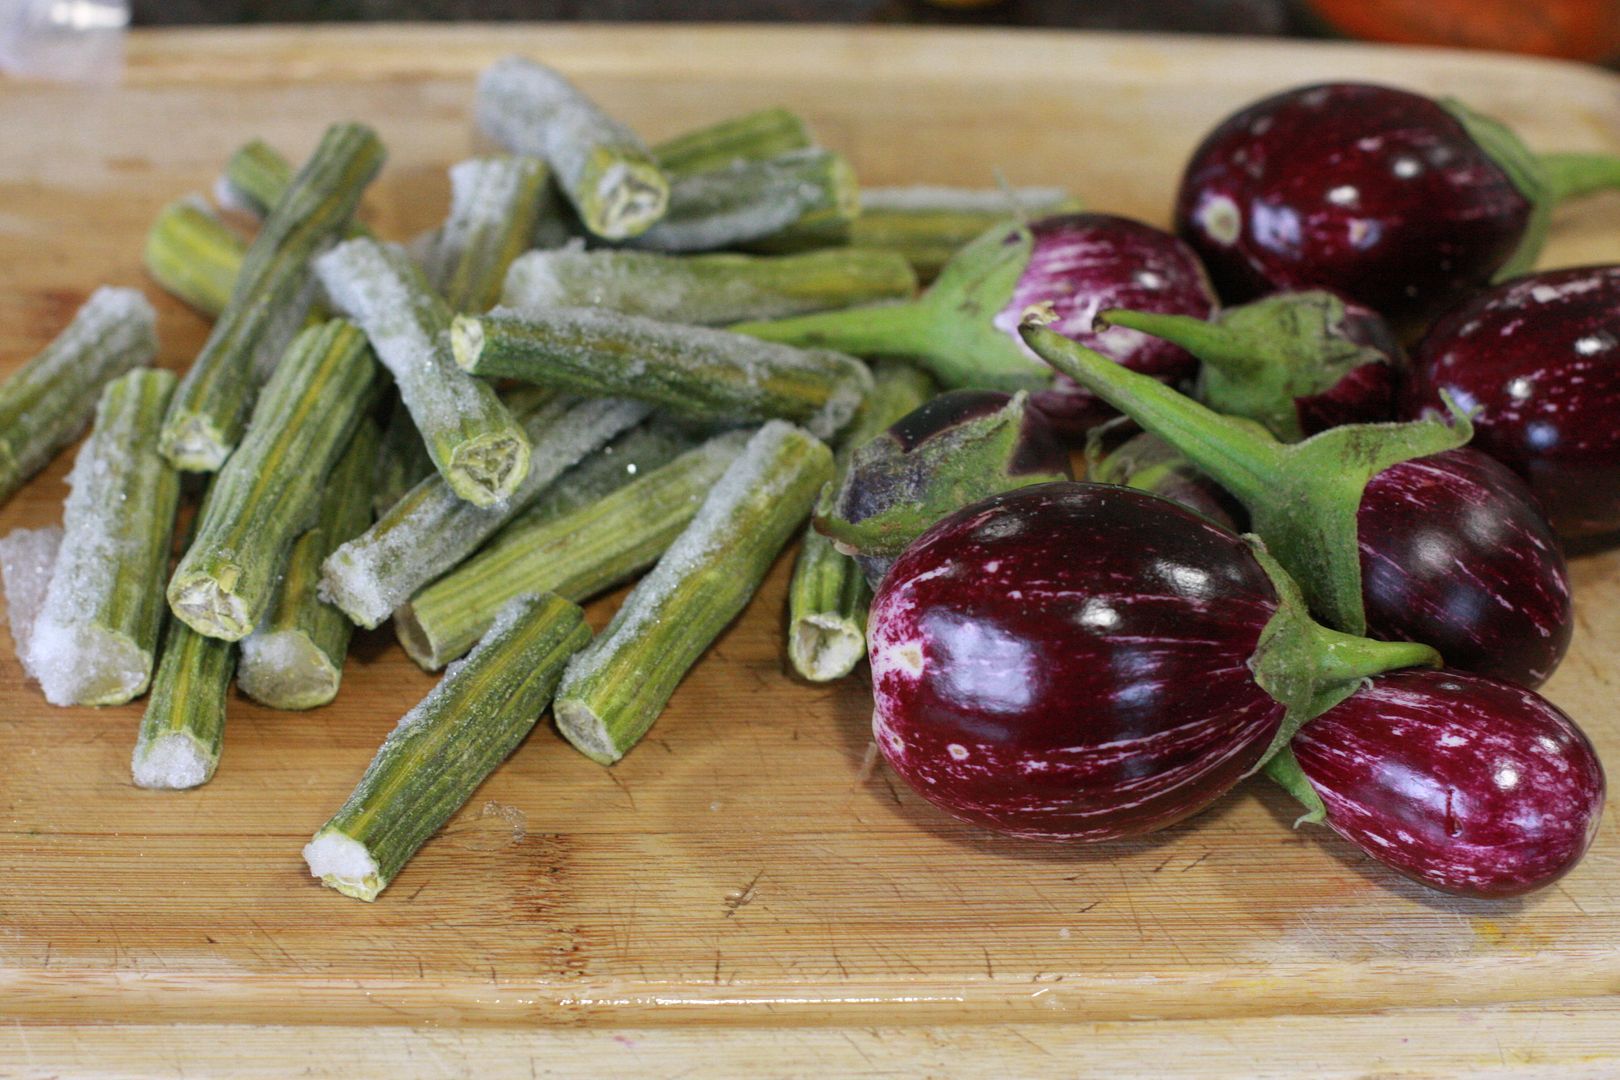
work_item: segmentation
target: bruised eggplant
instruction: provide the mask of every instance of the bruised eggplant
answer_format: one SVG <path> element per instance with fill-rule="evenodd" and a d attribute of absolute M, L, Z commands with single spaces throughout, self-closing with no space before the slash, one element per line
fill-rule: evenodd
<path fill-rule="evenodd" d="M 883 434 L 856 448 L 830 507 L 817 514 L 814 528 L 834 540 L 841 551 L 854 556 L 874 589 L 903 547 L 946 514 L 986 496 L 1024 486 L 1071 477 L 1069 456 L 1056 440 L 1043 413 L 1031 407 L 1026 394 L 1011 395 L 989 390 L 954 390 L 935 396 L 890 426 Z"/>
<path fill-rule="evenodd" d="M 1283 746 L 1299 725 L 1343 698 L 1368 674 L 1438 660 L 1433 650 L 1418 644 L 1377 642 L 1331 631 L 1309 620 L 1293 582 L 1261 549 L 1169 499 L 1117 486 L 1058 481 L 983 499 L 935 524 L 897 559 L 874 598 L 868 622 L 876 742 L 889 764 L 923 797 L 958 817 L 1013 835 L 1048 840 L 1106 841 L 1161 829 L 1203 809 Z"/>

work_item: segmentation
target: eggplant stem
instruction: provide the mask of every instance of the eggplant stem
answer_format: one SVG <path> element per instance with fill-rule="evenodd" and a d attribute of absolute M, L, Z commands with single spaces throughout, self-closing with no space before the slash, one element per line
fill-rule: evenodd
<path fill-rule="evenodd" d="M 1217 414 L 1156 380 L 1131 371 L 1111 359 L 1050 330 L 1025 325 L 1022 331 L 1025 341 L 1056 370 L 1072 378 L 1182 451 L 1196 466 L 1215 477 L 1246 506 L 1261 505 L 1275 497 L 1275 479 L 1284 469 L 1285 446 L 1246 422 Z"/>
<path fill-rule="evenodd" d="M 1442 667 L 1441 655 L 1430 646 L 1415 642 L 1383 641 L 1342 633 L 1317 624 L 1313 631 L 1320 645 L 1317 673 L 1322 684 L 1345 683 L 1394 670 L 1413 667 Z"/>
<path fill-rule="evenodd" d="M 1137 311 L 1126 309 L 1111 309 L 1099 313 L 1096 322 L 1097 327 L 1117 326 L 1140 331 L 1182 347 L 1204 364 L 1216 368 L 1230 378 L 1258 377 L 1268 366 L 1253 341 L 1225 326 L 1195 316 Z"/>
<path fill-rule="evenodd" d="M 925 346 L 932 321 L 925 302 L 920 299 L 896 303 L 884 303 L 801 315 L 773 320 L 740 323 L 729 327 L 732 331 L 765 340 L 806 347 L 826 348 L 863 356 L 903 356 Z"/>
<path fill-rule="evenodd" d="M 1538 155 L 1537 162 L 1543 173 L 1551 201 L 1556 204 L 1568 198 L 1577 197 L 1620 187 L 1620 157 L 1605 154 L 1564 152 Z"/>

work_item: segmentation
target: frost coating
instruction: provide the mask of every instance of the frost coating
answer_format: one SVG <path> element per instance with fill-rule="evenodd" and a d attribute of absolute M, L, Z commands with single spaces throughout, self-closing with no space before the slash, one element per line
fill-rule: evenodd
<path fill-rule="evenodd" d="M 348 799 L 314 837 L 304 853 L 312 872 L 332 887 L 360 899 L 373 900 L 426 840 L 462 806 L 480 783 L 522 742 L 545 708 L 566 659 L 590 637 L 579 608 L 551 594 L 521 596 L 499 614 L 489 634 L 467 659 L 451 666 L 444 677 L 389 733 Z"/>
<path fill-rule="evenodd" d="M 764 160 L 740 160 L 728 166 L 678 179 L 671 189 L 668 214 L 634 241 L 633 246 L 664 252 L 707 251 L 767 238 L 795 225 L 845 224 L 858 214 L 859 200 L 854 174 L 841 156 L 822 149 L 805 149 Z"/>
<path fill-rule="evenodd" d="M 0 503 L 4 501 L 82 431 L 94 413 L 100 391 L 109 381 L 138 366 L 150 363 L 156 353 L 155 312 L 138 290 L 104 287 L 95 291 L 69 324 L 47 347 L 0 385 Z"/>
<path fill-rule="evenodd" d="M 607 239 L 623 239 L 641 234 L 664 214 L 669 200 L 669 183 L 638 136 L 599 108 L 559 73 L 539 63 L 513 55 L 487 68 L 478 82 L 476 120 L 485 133 L 513 151 L 541 158 L 551 166 L 561 187 L 592 232 Z"/>
<path fill-rule="evenodd" d="M 433 233 L 419 260 L 428 280 L 442 293 L 452 309 L 483 311 L 496 301 L 507 268 L 516 255 L 531 246 L 538 219 L 557 217 L 547 168 L 539 159 L 522 156 L 472 159 L 460 162 L 450 169 L 451 209 L 443 225 Z"/>
<path fill-rule="evenodd" d="M 585 250 L 578 244 L 556 250 L 530 252 L 517 258 L 508 270 L 501 303 L 524 314 L 557 307 L 597 307 L 671 322 L 719 326 L 747 320 L 767 319 L 882 300 L 908 298 L 915 289 L 915 276 L 902 258 L 892 253 L 837 248 L 783 256 L 755 256 L 725 253 L 682 256 L 631 250 Z"/>
<path fill-rule="evenodd" d="M 977 189 L 935 185 L 911 185 L 890 187 L 863 187 L 861 191 L 862 211 L 914 213 L 931 212 L 1004 213 L 1010 216 L 1042 213 L 1056 208 L 1068 200 L 1069 194 L 1064 188 L 1052 186 Z"/>
<path fill-rule="evenodd" d="M 319 834 L 303 848 L 302 853 L 312 876 L 321 879 L 323 883 L 347 895 L 369 901 L 374 900 L 386 883 L 380 880 L 378 864 L 364 844 L 329 829 Z"/>
<path fill-rule="evenodd" d="M 237 677 L 238 685 L 243 692 L 255 700 L 276 707 L 293 708 L 292 702 L 324 703 L 336 696 L 340 674 L 325 655 L 302 633 L 290 629 L 271 633 L 254 632 L 242 641 Z"/>
<path fill-rule="evenodd" d="M 30 677 L 33 673 L 27 658 L 34 624 L 42 607 L 62 537 L 62 529 L 56 525 L 37 529 L 18 529 L 0 539 L 0 583 L 3 587 L 11 633 L 16 653 Z"/>
<path fill-rule="evenodd" d="M 447 335 L 450 313 L 403 252 L 362 238 L 342 243 L 315 261 L 315 269 L 333 304 L 364 329 L 381 363 L 393 374 L 403 400 L 422 435 L 437 468 L 460 497 L 487 507 L 509 497 L 528 471 L 531 446 L 489 385 L 458 370 L 451 355 Z"/>
<path fill-rule="evenodd" d="M 162 613 L 162 583 L 179 491 L 178 476 L 158 453 L 158 428 L 176 381 L 171 373 L 140 369 L 108 384 L 97 410 L 97 428 L 81 448 L 68 479 L 70 493 L 64 507 L 63 535 L 56 564 L 33 630 L 26 662 L 52 704 L 119 704 L 141 694 L 149 681 Z"/>
<path fill-rule="evenodd" d="M 713 328 L 683 325 L 593 308 L 551 308 L 523 314 L 499 307 L 481 319 L 457 318 L 452 339 L 458 364 L 483 376 L 506 376 L 581 393 L 622 395 L 656 403 L 672 414 L 698 419 L 742 422 L 784 419 L 806 424 L 817 437 L 829 437 L 847 423 L 873 385 L 871 373 L 861 361 L 837 352 L 783 345 Z"/>
<path fill-rule="evenodd" d="M 178 790 L 198 787 L 210 779 L 216 762 L 208 756 L 191 736 L 181 733 L 170 733 L 145 746 L 137 746 L 132 762 L 132 778 L 138 788 Z"/>
<path fill-rule="evenodd" d="M 651 410 L 643 403 L 611 399 L 556 401 L 527 417 L 523 427 L 535 445 L 531 469 L 506 502 L 482 508 L 460 499 L 437 474 L 422 481 L 369 530 L 338 548 L 323 564 L 320 597 L 338 606 L 357 624 L 371 628 L 382 623 L 417 590 L 467 557 L 493 533 L 532 503 L 555 478 L 607 441 L 645 418 Z"/>

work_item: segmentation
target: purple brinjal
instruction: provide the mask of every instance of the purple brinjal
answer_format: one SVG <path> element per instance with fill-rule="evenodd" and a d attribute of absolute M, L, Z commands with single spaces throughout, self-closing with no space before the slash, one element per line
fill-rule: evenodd
<path fill-rule="evenodd" d="M 1472 413 L 1476 446 L 1525 477 L 1558 534 L 1570 538 L 1620 530 L 1620 317 L 1620 265 L 1543 272 L 1519 278 L 1465 301 L 1437 321 L 1415 352 L 1403 407 L 1414 417 L 1439 406 L 1444 392 Z"/>
<path fill-rule="evenodd" d="M 1168 499 L 1124 487 L 1057 481 L 983 499 L 936 523 L 896 560 L 873 601 L 868 624 L 876 742 L 889 764 L 923 797 L 958 817 L 1013 835 L 1039 839 L 1099 841 L 1148 833 L 1200 811 L 1283 747 L 1298 726 L 1340 700 L 1370 674 L 1439 661 L 1433 649 L 1418 644 L 1379 642 L 1331 631 L 1310 620 L 1292 582 L 1263 549 Z"/>
<path fill-rule="evenodd" d="M 1568 716 L 1534 692 L 1513 685 L 1453 671 L 1407 671 L 1378 676 L 1349 697 L 1303 726 L 1290 741 L 1294 761 L 1323 807 L 1327 825 L 1375 859 L 1430 887 L 1476 897 L 1514 896 L 1548 885 L 1576 865 L 1591 843 L 1604 806 L 1605 778 L 1592 744 Z"/>
<path fill-rule="evenodd" d="M 1561 547 L 1526 484 L 1502 464 L 1476 450 L 1461 448 L 1471 435 L 1467 418 L 1333 427 L 1300 443 L 1282 444 L 1249 421 L 1223 416 L 1151 379 L 1143 378 L 1064 337 L 1029 324 L 1024 337 L 1043 357 L 1179 450 L 1248 508 L 1253 529 L 1298 582 L 1315 613 L 1339 630 L 1387 639 L 1421 641 L 1439 648 L 1449 666 L 1534 688 L 1548 679 L 1566 652 L 1574 625 L 1568 574 Z"/>
<path fill-rule="evenodd" d="M 1415 336 L 1438 314 L 1476 287 L 1530 270 L 1543 242 L 1552 205 L 1562 198 L 1620 184 L 1620 160 L 1592 154 L 1534 154 L 1504 125 L 1458 104 L 1382 85 L 1331 83 L 1290 89 L 1252 104 L 1216 125 L 1193 153 L 1183 176 L 1175 208 L 1177 229 L 1203 259 L 1224 299 L 1237 302 L 1279 289 L 1328 288 L 1381 312 L 1405 335 Z"/>
<path fill-rule="evenodd" d="M 1195 254 L 1173 235 L 1134 220 L 1105 214 L 1079 213 L 1047 217 L 1027 226 L 1011 222 L 992 228 L 956 255 L 931 287 L 915 300 L 734 325 L 738 332 L 799 345 L 833 348 L 856 355 L 908 357 L 927 367 L 945 388 L 1028 389 L 1061 436 L 1076 440 L 1088 427 L 1115 414 L 1085 391 L 1048 371 L 1023 345 L 1016 332 L 1021 313 L 1032 303 L 1052 303 L 1059 321 L 1056 327 L 1129 367 L 1172 383 L 1192 378 L 1197 362 L 1179 346 L 1124 327 L 1095 330 L 1095 316 L 1104 309 L 1122 307 L 1206 318 L 1215 308 L 1214 292 Z"/>

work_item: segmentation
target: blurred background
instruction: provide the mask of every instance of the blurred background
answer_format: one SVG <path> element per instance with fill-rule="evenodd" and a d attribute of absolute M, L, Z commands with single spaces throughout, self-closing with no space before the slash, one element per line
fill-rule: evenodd
<path fill-rule="evenodd" d="M 1591 60 L 1609 59 L 1620 52 L 1620 0 L 136 0 L 129 6 L 134 25 L 383 20 L 777 21 L 1002 25 L 1086 29 L 1356 38 L 1499 49 Z"/>

